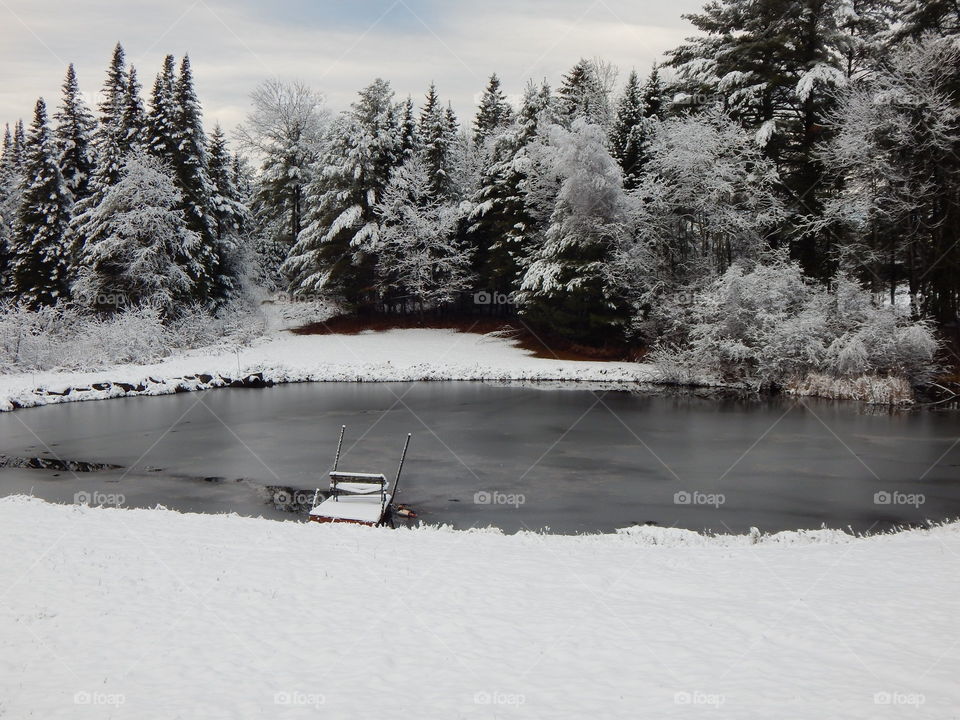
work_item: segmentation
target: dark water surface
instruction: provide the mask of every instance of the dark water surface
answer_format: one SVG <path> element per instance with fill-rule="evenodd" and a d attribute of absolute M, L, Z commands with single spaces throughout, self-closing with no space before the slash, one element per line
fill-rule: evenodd
<path fill-rule="evenodd" d="M 20 458 L 42 457 L 121 466 L 92 472 L 8 468 L 0 470 L 0 495 L 28 492 L 52 501 L 71 502 L 81 492 L 96 502 L 148 508 L 158 504 L 183 511 L 228 512 L 282 519 L 298 518 L 270 500 L 287 500 L 285 487 L 309 497 L 318 485 L 325 489 L 341 423 L 348 427 L 340 469 L 394 474 L 406 432 L 414 435 L 401 482 L 400 501 L 416 508 L 422 521 L 464 528 L 493 525 L 508 531 L 549 528 L 554 532 L 608 531 L 638 523 L 740 533 L 752 526 L 768 531 L 826 526 L 879 531 L 901 524 L 960 517 L 960 413 L 887 413 L 856 404 L 793 398 L 728 398 L 685 393 L 626 394 L 453 382 L 445 383 L 335 383 L 286 385 L 263 390 L 231 389 L 167 396 L 66 404 L 0 414 L 0 454 Z"/>

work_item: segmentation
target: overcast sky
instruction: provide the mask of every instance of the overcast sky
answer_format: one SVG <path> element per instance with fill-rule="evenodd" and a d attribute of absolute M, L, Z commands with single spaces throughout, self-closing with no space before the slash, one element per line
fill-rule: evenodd
<path fill-rule="evenodd" d="M 331 109 L 347 108 L 357 90 L 379 76 L 389 80 L 400 97 L 411 93 L 418 105 L 430 81 L 434 80 L 443 99 L 452 101 L 461 118 L 472 117 L 476 99 L 491 72 L 498 72 L 507 93 L 518 94 L 527 78 L 547 78 L 553 85 L 578 58 L 601 56 L 621 67 L 621 78 L 632 66 L 645 73 L 652 63 L 694 30 L 680 15 L 700 9 L 703 0 L 455 0 L 128 0 L 0 0 L 0 122 L 29 119 L 36 97 L 43 95 L 50 105 L 59 102 L 59 88 L 67 63 L 75 62 L 82 90 L 95 102 L 114 43 L 120 40 L 148 90 L 165 54 L 190 54 L 208 128 L 218 121 L 230 131 L 246 116 L 249 91 L 265 78 L 301 79 L 326 95 Z"/>

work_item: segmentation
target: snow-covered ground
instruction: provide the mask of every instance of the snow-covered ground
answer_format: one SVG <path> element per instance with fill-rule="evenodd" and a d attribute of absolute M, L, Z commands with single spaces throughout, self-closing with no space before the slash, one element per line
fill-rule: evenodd
<path fill-rule="evenodd" d="M 954 718 L 960 710 L 960 649 L 956 635 L 960 586 L 960 525 L 857 540 L 834 531 L 781 534 L 752 543 L 748 536 L 708 538 L 686 531 L 639 527 L 616 535 L 569 537 L 436 529 L 396 530 L 274 522 L 229 516 L 184 515 L 164 510 L 122 510 L 53 505 L 20 497 L 0 500 L 0 717 L 21 718 L 444 718 Z"/>
<path fill-rule="evenodd" d="M 121 365 L 90 372 L 46 372 L 0 375 L 0 411 L 59 402 L 141 394 L 152 395 L 222 386 L 230 380 L 258 373 L 268 382 L 329 381 L 488 380 L 559 380 L 626 383 L 649 382 L 657 377 L 653 366 L 635 363 L 581 362 L 537 358 L 505 337 L 432 329 L 367 332 L 356 335 L 293 335 L 281 327 L 272 327 L 263 338 L 251 346 L 232 350 L 189 351 L 150 365 Z"/>

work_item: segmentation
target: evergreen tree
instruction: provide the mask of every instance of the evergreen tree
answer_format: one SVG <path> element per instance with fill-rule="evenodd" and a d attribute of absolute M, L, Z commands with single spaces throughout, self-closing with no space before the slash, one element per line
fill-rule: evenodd
<path fill-rule="evenodd" d="M 641 169 L 644 148 L 641 126 L 646 115 L 638 77 L 636 71 L 631 71 L 618 106 L 610 139 L 611 153 L 620 165 L 624 175 L 624 186 L 628 189 L 636 187 L 637 177 Z"/>
<path fill-rule="evenodd" d="M 418 144 L 417 131 L 417 122 L 415 116 L 414 104 L 412 98 L 408 96 L 400 105 L 396 113 L 399 120 L 400 144 L 400 153 L 403 160 L 409 159 L 413 156 Z"/>
<path fill-rule="evenodd" d="M 147 148 L 151 154 L 163 161 L 173 164 L 177 152 L 176 137 L 180 120 L 175 95 L 176 81 L 175 60 L 172 55 L 166 55 L 162 69 L 156 77 L 151 94 L 149 110 L 147 117 Z"/>
<path fill-rule="evenodd" d="M 54 116 L 57 123 L 56 132 L 56 144 L 58 152 L 58 159 L 65 184 L 75 202 L 81 200 L 89 194 L 89 187 L 95 166 L 92 145 L 92 135 L 96 126 L 96 121 L 81 97 L 73 64 L 68 67 L 62 90 L 63 94 L 60 108 Z"/>
<path fill-rule="evenodd" d="M 583 118 L 591 123 L 606 126 L 610 115 L 609 98 L 601 80 L 596 63 L 582 58 L 574 66 L 562 79 L 562 83 L 558 91 L 558 113 L 560 119 L 567 128 L 578 118 Z"/>
<path fill-rule="evenodd" d="M 901 23 L 896 36 L 918 38 L 925 33 L 932 33 L 942 36 L 954 36 L 960 33 L 960 5 L 954 0 L 900 0 L 897 4 L 896 11 Z"/>
<path fill-rule="evenodd" d="M 13 139 L 13 152 L 14 164 L 18 171 L 22 173 L 24 165 L 26 147 L 26 143 L 24 125 L 23 121 L 18 119 L 15 124 Z"/>
<path fill-rule="evenodd" d="M 69 219 L 71 200 L 58 164 L 55 142 L 49 127 L 45 102 L 42 98 L 37 101 L 34 117 L 24 148 L 23 187 L 11 256 L 11 285 L 13 294 L 31 308 L 54 304 L 66 296 L 68 263 L 65 242 Z"/>
<path fill-rule="evenodd" d="M 670 52 L 670 65 L 677 69 L 680 83 L 690 98 L 713 98 L 720 94 L 733 117 L 755 132 L 757 141 L 778 165 L 795 220 L 784 228 L 798 228 L 800 216 L 822 216 L 823 201 L 831 191 L 817 156 L 817 146 L 825 139 L 823 121 L 832 106 L 835 88 L 844 82 L 841 40 L 846 38 L 841 26 L 844 4 L 834 0 L 721 0 L 707 5 L 701 13 L 685 16 L 706 35 L 691 40 Z M 792 253 L 810 275 L 824 279 L 833 276 L 833 237 L 793 232 L 782 239 L 790 242 Z"/>
<path fill-rule="evenodd" d="M 13 137 L 9 125 L 6 125 L 3 138 L 2 151 L 0 155 L 0 289 L 0 298 L 6 293 L 7 286 L 6 275 L 9 265 L 10 253 L 19 201 L 20 187 L 20 175 L 16 163 L 14 151 Z"/>
<path fill-rule="evenodd" d="M 554 138 L 556 170 L 563 180 L 543 243 L 534 248 L 517 297 L 521 313 L 538 324 L 566 337 L 580 341 L 598 342 L 620 335 L 627 320 L 627 308 L 619 288 L 611 285 L 607 269 L 616 248 L 623 237 L 626 218 L 626 204 L 619 167 L 606 149 L 606 137 L 602 128 L 578 117 L 569 132 L 558 128 Z"/>
<path fill-rule="evenodd" d="M 474 144 L 480 146 L 491 135 L 508 126 L 512 120 L 513 112 L 501 89 L 501 83 L 495 72 L 490 78 L 481 100 L 474 124 Z"/>
<path fill-rule="evenodd" d="M 491 138 L 488 144 L 489 152 L 482 171 L 478 189 L 473 198 L 467 234 L 473 248 L 474 266 L 481 288 L 499 296 L 512 293 L 518 289 L 522 265 L 529 251 L 535 223 L 528 195 L 532 165 L 528 147 L 537 137 L 542 125 L 549 122 L 552 103 L 550 88 L 545 83 L 539 87 L 530 82 L 526 86 L 519 112 L 511 126 Z M 499 306 L 491 310 L 504 311 L 507 307 Z"/>
<path fill-rule="evenodd" d="M 218 124 L 210 137 L 207 153 L 210 179 L 213 191 L 211 199 L 211 213 L 215 222 L 217 265 L 219 271 L 214 280 L 213 297 L 220 301 L 234 297 L 239 293 L 242 273 L 241 244 L 247 221 L 247 210 L 236 181 L 245 182 L 238 166 L 239 158 L 231 158 L 224 133 Z"/>
<path fill-rule="evenodd" d="M 624 187 L 628 190 L 636 188 L 640 181 L 644 166 L 649 156 L 649 144 L 653 131 L 652 119 L 662 119 L 664 113 L 664 93 L 655 64 L 650 75 L 642 87 L 636 72 L 631 71 L 619 103 L 610 137 L 611 154 L 616 158 L 624 173 Z"/>
<path fill-rule="evenodd" d="M 124 103 L 128 90 L 125 66 L 125 52 L 118 42 L 113 51 L 102 90 L 102 100 L 98 106 L 99 116 L 94 136 L 95 154 L 95 164 L 93 173 L 88 183 L 86 196 L 77 200 L 72 209 L 72 215 L 66 241 L 68 265 L 68 282 L 72 283 L 76 277 L 85 244 L 91 230 L 88 226 L 89 214 L 102 200 L 106 193 L 119 179 L 124 162 L 123 138 L 124 134 L 123 127 Z"/>
<path fill-rule="evenodd" d="M 641 91 L 644 117 L 652 119 L 664 119 L 666 112 L 666 91 L 663 83 L 660 78 L 658 65 L 655 62 L 650 73 Z"/>
<path fill-rule="evenodd" d="M 336 123 L 316 176 L 307 191 L 311 209 L 307 226 L 301 232 L 283 267 L 290 280 L 290 291 L 295 294 L 330 293 L 354 307 L 370 306 L 377 300 L 374 288 L 378 226 L 375 207 L 400 156 L 400 135 L 389 83 L 379 79 L 360 92 L 360 97 Z"/>
<path fill-rule="evenodd" d="M 96 135 L 96 176 L 93 181 L 91 191 L 102 191 L 116 182 L 119 177 L 123 161 L 121 149 L 122 145 L 122 124 L 124 101 L 127 90 L 127 78 L 125 72 L 125 53 L 121 43 L 116 43 L 102 91 L 103 98 L 99 106 L 100 117 Z"/>
<path fill-rule="evenodd" d="M 441 106 L 435 85 L 431 83 L 425 102 L 420 114 L 418 133 L 420 145 L 430 178 L 431 190 L 436 198 L 450 197 L 454 193 L 452 153 L 452 143 L 455 132 L 450 125 L 457 123 L 451 109 L 446 110 Z"/>
<path fill-rule="evenodd" d="M 84 248 L 80 272 L 73 289 L 77 300 L 98 311 L 111 312 L 121 307 L 151 305 L 168 317 L 174 316 L 191 300 L 193 279 L 200 270 L 190 265 L 200 238 L 186 227 L 179 190 L 161 161 L 144 153 L 136 152 L 127 156 L 118 182 L 107 190 L 101 203 L 91 209 L 89 219 L 90 236 Z"/>
<path fill-rule="evenodd" d="M 124 100 L 123 112 L 120 125 L 119 142 L 120 152 L 125 154 L 142 149 L 147 139 L 147 122 L 146 113 L 141 95 L 142 88 L 139 82 L 136 69 L 131 64 L 127 77 Z"/>
<path fill-rule="evenodd" d="M 184 55 L 174 89 L 175 122 L 171 136 L 173 153 L 171 165 L 182 199 L 184 214 L 188 228 L 201 238 L 194 257 L 201 274 L 194 278 L 195 299 L 201 302 L 222 300 L 225 289 L 216 280 L 222 275 L 218 265 L 217 242 L 214 219 L 210 216 L 211 199 L 213 189 L 207 169 L 206 140 L 202 125 L 202 112 L 195 90 L 189 57 Z"/>

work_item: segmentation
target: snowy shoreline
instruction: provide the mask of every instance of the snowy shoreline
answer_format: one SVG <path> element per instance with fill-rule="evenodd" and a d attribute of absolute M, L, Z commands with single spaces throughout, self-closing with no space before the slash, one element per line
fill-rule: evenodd
<path fill-rule="evenodd" d="M 0 499 L 1 571 L 18 589 L 4 601 L 11 622 L 0 624 L 0 709 L 13 716 L 90 717 L 108 711 L 117 717 L 315 717 L 318 711 L 343 718 L 397 715 L 400 699 L 424 718 L 486 718 L 495 710 L 512 717 L 636 717 L 638 707 L 652 717 L 813 717 L 878 718 L 908 712 L 920 717 L 946 717 L 960 704 L 953 628 L 960 575 L 951 570 L 960 551 L 960 523 L 858 539 L 838 531 L 783 533 L 753 541 L 747 536 L 712 538 L 681 530 L 639 527 L 613 535 L 553 536 L 428 528 L 392 530 L 263 521 L 235 516 L 54 505 L 23 497 Z M 370 611 L 352 621 L 341 612 L 358 606 Z"/>
<path fill-rule="evenodd" d="M 20 373 L 0 376 L 0 412 L 65 402 L 168 394 L 226 387 L 263 387 L 277 384 L 307 382 L 510 381 L 614 385 L 625 388 L 657 382 L 658 372 L 652 365 L 622 362 L 581 362 L 538 358 L 506 338 L 444 330 L 422 329 L 366 332 L 355 335 L 296 335 L 280 332 L 267 337 L 251 346 L 230 350 L 190 351 L 150 365 L 119 365 L 92 372 L 54 372 Z"/>

